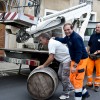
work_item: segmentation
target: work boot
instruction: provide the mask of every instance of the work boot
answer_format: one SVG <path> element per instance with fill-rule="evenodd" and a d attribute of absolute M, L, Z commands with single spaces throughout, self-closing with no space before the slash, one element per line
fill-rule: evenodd
<path fill-rule="evenodd" d="M 84 87 L 88 89 L 92 89 L 93 88 L 93 84 L 91 85 L 87 85 L 87 83 Z"/>
<path fill-rule="evenodd" d="M 95 86 L 94 89 L 95 92 L 99 92 L 100 91 L 100 87 L 99 86 Z"/>
<path fill-rule="evenodd" d="M 82 96 L 82 100 L 85 100 L 90 97 L 90 94 L 87 92 L 85 96 Z"/>

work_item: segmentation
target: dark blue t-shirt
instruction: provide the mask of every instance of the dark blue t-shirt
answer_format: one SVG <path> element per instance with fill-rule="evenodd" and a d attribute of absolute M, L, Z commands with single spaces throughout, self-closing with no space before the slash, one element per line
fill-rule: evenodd
<path fill-rule="evenodd" d="M 90 39 L 88 43 L 88 45 L 90 48 L 90 52 L 91 54 L 97 51 L 98 50 L 100 50 L 100 34 L 99 33 L 97 34 L 98 33 L 93 33 L 90 37 Z"/>

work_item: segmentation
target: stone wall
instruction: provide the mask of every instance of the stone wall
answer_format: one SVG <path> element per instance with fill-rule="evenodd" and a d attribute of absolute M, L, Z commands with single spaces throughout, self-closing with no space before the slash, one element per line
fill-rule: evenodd
<path fill-rule="evenodd" d="M 100 22 L 100 0 L 93 0 L 93 11 L 96 12 L 97 12 L 97 21 Z"/>

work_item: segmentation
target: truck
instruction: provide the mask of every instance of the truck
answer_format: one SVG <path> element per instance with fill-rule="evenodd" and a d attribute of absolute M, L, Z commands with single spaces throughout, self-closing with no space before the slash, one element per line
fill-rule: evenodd
<path fill-rule="evenodd" d="M 67 22 L 69 21 L 73 24 L 74 28 L 75 31 L 78 32 L 83 39 L 84 41 L 84 34 L 90 19 L 91 15 L 91 2 L 89 1 L 86 3 L 81 4 L 61 11 L 56 12 L 46 16 L 41 17 L 39 16 L 40 12 L 40 6 L 42 1 L 40 0 L 29 0 L 29 2 L 26 6 L 26 0 L 23 1 L 23 5 L 20 6 L 20 0 L 17 0 L 17 4 L 13 6 L 13 4 L 14 0 L 10 1 L 12 2 L 7 2 L 7 4 L 11 5 L 10 8 L 11 9 L 17 9 L 17 12 L 9 12 L 8 5 L 6 7 L 6 12 L 4 12 L 0 13 L 0 23 L 6 25 L 6 30 L 7 32 L 16 36 L 16 42 L 20 43 L 20 44 L 24 43 L 23 44 L 22 48 L 0 48 L 1 51 L 2 49 L 5 53 L 5 55 L 4 56 L 0 56 L 0 61 L 8 62 L 10 63 L 19 64 L 19 72 L 20 74 L 22 64 L 29 65 L 30 70 L 32 70 L 38 66 L 44 63 L 48 56 L 48 52 L 47 48 L 42 46 L 37 37 L 39 36 L 39 34 L 47 32 L 51 34 L 53 32 L 51 31 L 56 31 L 56 34 L 52 34 L 52 36 L 57 36 L 64 37 L 64 33 L 62 30 L 63 25 Z M 26 7 L 34 7 L 34 16 L 30 15 L 24 13 L 24 8 Z M 36 48 L 32 49 L 28 48 L 29 46 L 25 44 L 31 37 L 33 39 L 32 43 L 34 44 Z M 51 67 L 56 71 L 58 70 L 59 62 L 58 63 L 55 59 L 50 65 L 50 67 Z M 14 29 L 15 29 L 15 31 L 11 31 Z M 60 33 L 59 31 L 60 29 Z M 11 28 L 8 28 L 9 27 Z"/>

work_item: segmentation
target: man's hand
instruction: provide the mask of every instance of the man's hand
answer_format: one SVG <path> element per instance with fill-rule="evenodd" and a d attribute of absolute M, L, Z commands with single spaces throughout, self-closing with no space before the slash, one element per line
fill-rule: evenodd
<path fill-rule="evenodd" d="M 40 69 L 46 67 L 43 65 L 41 65 L 36 68 L 36 69 Z"/>
<path fill-rule="evenodd" d="M 98 54 L 98 49 L 95 53 L 94 51 L 94 54 Z"/>
<path fill-rule="evenodd" d="M 73 73 L 77 71 L 77 69 L 76 69 L 78 64 L 76 63 L 75 62 L 72 68 L 71 69 L 72 74 Z"/>
<path fill-rule="evenodd" d="M 73 73 L 77 71 L 75 67 L 72 67 L 71 70 L 72 74 Z"/>

